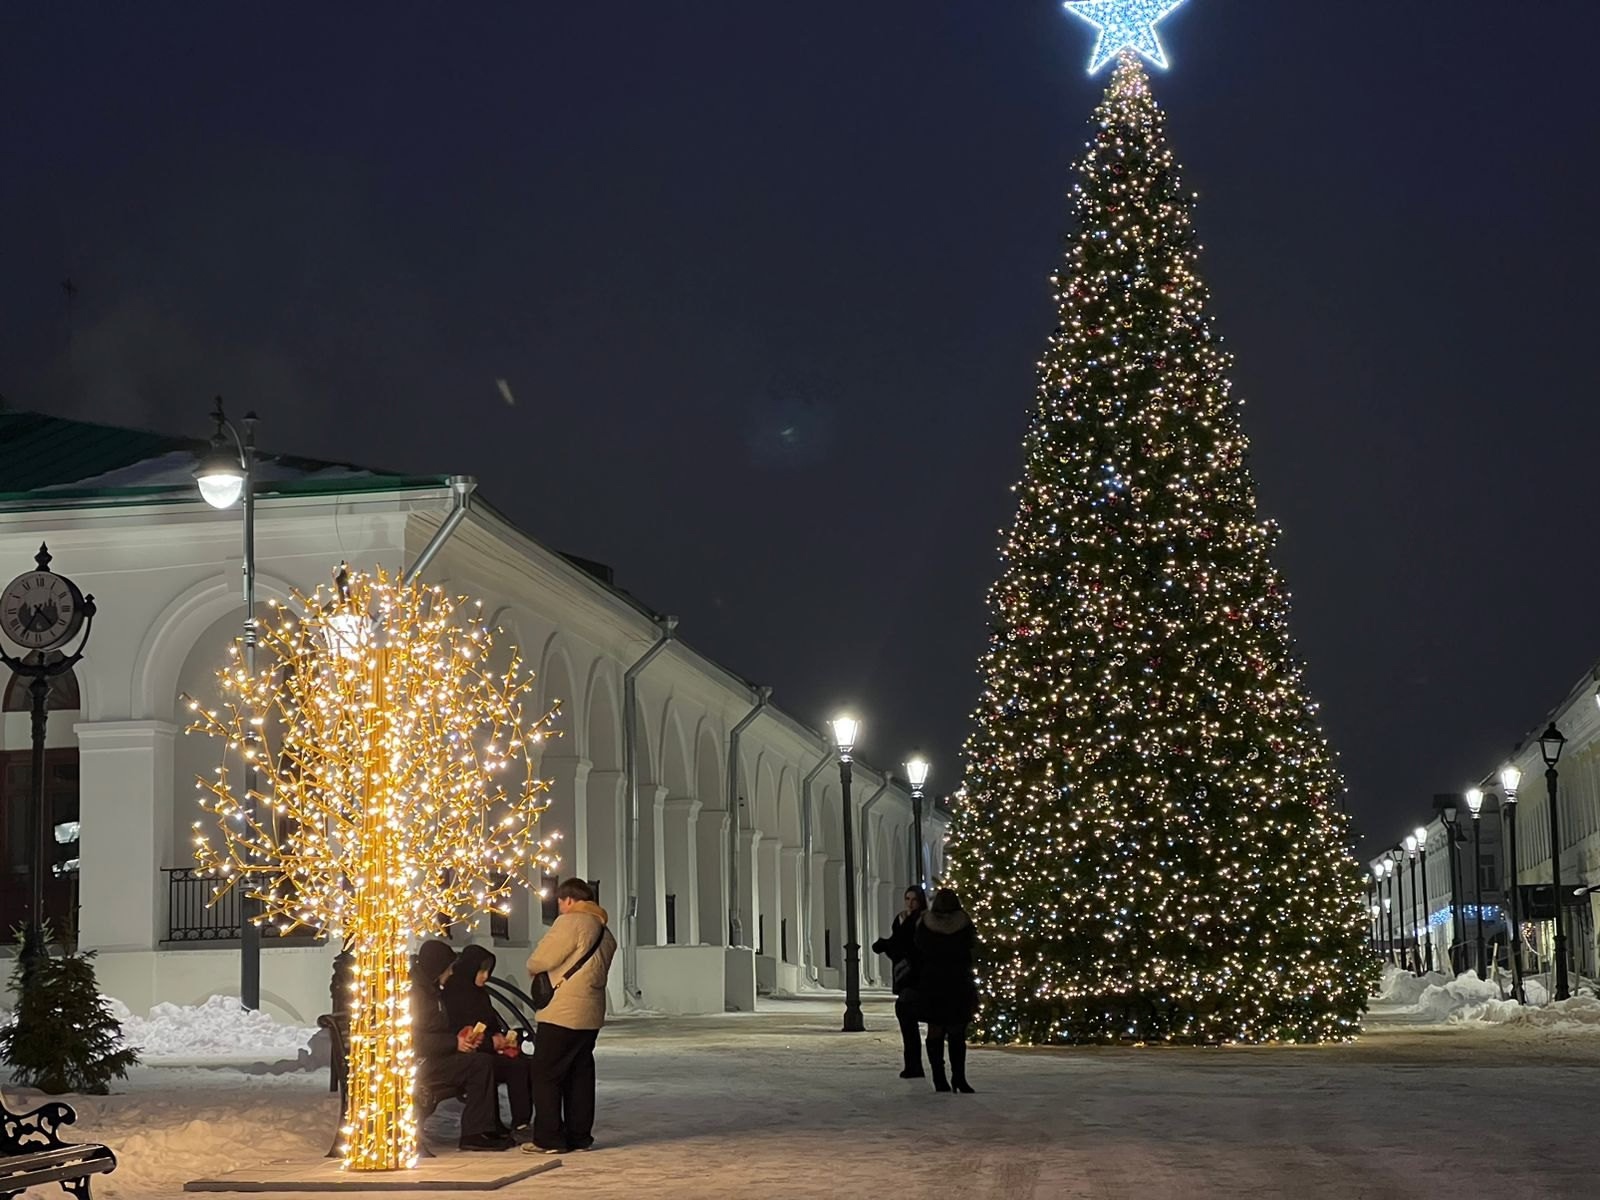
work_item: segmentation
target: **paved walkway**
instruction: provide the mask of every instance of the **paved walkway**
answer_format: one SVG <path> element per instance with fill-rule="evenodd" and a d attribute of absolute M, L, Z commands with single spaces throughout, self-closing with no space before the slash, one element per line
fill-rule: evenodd
<path fill-rule="evenodd" d="M 1094 1197 L 1098 1200 L 1375 1200 L 1392 1197 L 1545 1200 L 1600 1197 L 1600 1035 L 1507 1028 L 1417 1028 L 1375 1019 L 1369 1035 L 1350 1046 L 1221 1050 L 1159 1049 L 973 1050 L 969 1065 L 977 1096 L 936 1095 L 925 1082 L 897 1079 L 899 1045 L 888 1003 L 869 1001 L 867 1034 L 841 1035 L 837 1001 L 766 1002 L 757 1015 L 619 1020 L 601 1036 L 599 1149 L 567 1157 L 558 1171 L 496 1193 L 507 1197 L 580 1196 L 585 1200 L 932 1196 L 942 1200 Z M 84 1133 L 125 1148 L 126 1173 L 95 1185 L 109 1200 L 171 1200 L 182 1154 L 223 1143 L 232 1162 L 267 1157 L 269 1145 L 314 1155 L 324 1149 L 332 1113 L 323 1075 L 239 1081 L 237 1075 L 148 1071 L 125 1096 L 84 1099 Z M 434 1135 L 452 1136 L 448 1114 Z"/>

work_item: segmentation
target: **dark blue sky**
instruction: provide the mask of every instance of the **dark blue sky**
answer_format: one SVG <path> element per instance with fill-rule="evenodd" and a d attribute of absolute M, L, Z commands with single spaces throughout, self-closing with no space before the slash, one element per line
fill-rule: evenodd
<path fill-rule="evenodd" d="M 654 607 L 682 615 L 684 635 L 813 721 L 848 699 L 867 721 L 863 752 L 886 763 L 921 745 L 951 787 L 986 628 L 983 604 L 1034 398 L 1033 368 L 1053 319 L 1045 280 L 1059 258 L 1070 169 L 1104 82 L 1084 75 L 1093 34 L 1048 0 L 829 0 L 808 5 L 705 0 L 620 3 L 14 6 L 0 19 L 5 183 L 0 193 L 0 391 L 16 406 L 202 434 L 210 395 L 259 409 L 268 448 L 410 470 L 476 473 L 490 499 L 546 542 L 614 564 L 620 582 Z M 1600 324 L 1596 101 L 1581 66 L 1600 39 L 1600 6 L 1581 1 L 1315 4 L 1193 0 L 1163 27 L 1175 68 L 1156 82 L 1199 212 L 1219 327 L 1234 352 L 1264 509 L 1285 527 L 1279 559 L 1297 596 L 1295 628 L 1365 832 L 1389 839 L 1526 732 L 1596 656 L 1594 328 Z M 79 286 L 70 345 L 60 279 Z"/>

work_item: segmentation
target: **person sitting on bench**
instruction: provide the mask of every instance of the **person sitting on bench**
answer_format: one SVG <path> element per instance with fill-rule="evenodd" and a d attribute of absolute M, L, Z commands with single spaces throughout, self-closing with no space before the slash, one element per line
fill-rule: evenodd
<path fill-rule="evenodd" d="M 494 1132 L 498 1123 L 498 1091 L 491 1057 L 476 1052 L 483 1035 L 453 1028 L 444 1005 L 442 989 L 455 967 L 456 952 L 442 940 L 427 940 L 419 948 L 411 980 L 412 1039 L 417 1062 L 418 1085 L 438 1094 L 463 1094 L 465 1106 L 461 1120 L 460 1149 L 475 1151 L 502 1151 L 517 1145 L 509 1136 Z"/>
<path fill-rule="evenodd" d="M 511 1135 L 519 1142 L 531 1139 L 533 1114 L 531 1056 L 524 1054 L 509 1026 L 495 1008 L 486 987 L 496 965 L 496 956 L 481 945 L 472 944 L 463 948 L 443 989 L 445 1007 L 451 1023 L 456 1029 L 484 1024 L 487 1036 L 479 1043 L 479 1052 L 489 1056 L 497 1082 L 506 1084 L 512 1124 Z"/>

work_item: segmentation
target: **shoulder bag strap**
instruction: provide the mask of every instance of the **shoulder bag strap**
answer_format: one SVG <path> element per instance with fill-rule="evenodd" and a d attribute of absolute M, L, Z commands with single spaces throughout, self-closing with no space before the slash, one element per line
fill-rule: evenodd
<path fill-rule="evenodd" d="M 558 987 L 569 979 L 581 969 L 598 950 L 607 933 L 606 926 L 602 926 L 600 934 L 596 940 L 576 963 L 554 985 Z"/>

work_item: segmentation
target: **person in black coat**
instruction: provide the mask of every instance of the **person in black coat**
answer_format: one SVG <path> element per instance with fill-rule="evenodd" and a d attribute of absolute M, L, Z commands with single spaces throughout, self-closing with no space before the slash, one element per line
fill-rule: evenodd
<path fill-rule="evenodd" d="M 873 942 L 872 950 L 888 957 L 892 964 L 892 989 L 896 997 L 895 1012 L 902 1036 L 904 1064 L 900 1078 L 925 1078 L 921 1060 L 922 1050 L 918 1027 L 917 956 L 914 933 L 927 908 L 927 898 L 921 887 L 914 884 L 905 891 L 903 911 L 895 916 L 890 935 Z"/>
<path fill-rule="evenodd" d="M 533 1114 L 531 1056 L 520 1051 L 511 1056 L 505 1052 L 515 1045 L 509 1026 L 492 1004 L 486 985 L 496 966 L 496 957 L 484 947 L 472 943 L 462 950 L 443 989 L 444 1002 L 449 1019 L 458 1029 L 483 1023 L 486 1032 L 478 1044 L 478 1052 L 489 1055 L 497 1084 L 505 1083 L 511 1112 L 511 1135 L 519 1141 L 530 1139 Z"/>
<path fill-rule="evenodd" d="M 914 937 L 918 958 L 918 989 L 922 1013 L 928 1024 L 927 1049 L 936 1092 L 974 1093 L 965 1074 L 967 1028 L 977 1011 L 978 996 L 974 970 L 976 932 L 955 891 L 939 888 L 930 907 L 917 926 Z M 947 1083 L 944 1062 L 944 1043 L 949 1042 L 951 1078 Z"/>
<path fill-rule="evenodd" d="M 459 1032 L 460 1027 L 452 1024 L 444 1006 L 442 990 L 455 968 L 456 953 L 445 941 L 427 940 L 420 946 L 411 975 L 412 1040 L 419 1079 L 431 1089 L 463 1093 L 465 1105 L 461 1120 L 460 1148 L 464 1150 L 506 1151 L 516 1144 L 511 1138 L 494 1132 L 498 1121 L 498 1095 L 493 1064 L 477 1051 L 479 1038 Z"/>

